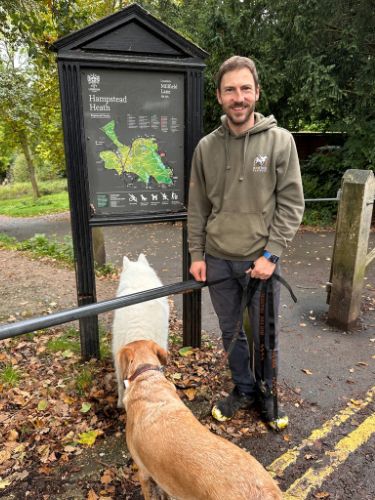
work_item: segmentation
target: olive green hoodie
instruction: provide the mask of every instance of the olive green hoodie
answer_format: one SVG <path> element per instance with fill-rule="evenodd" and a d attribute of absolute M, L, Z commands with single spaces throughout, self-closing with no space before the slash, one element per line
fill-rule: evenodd
<path fill-rule="evenodd" d="M 189 249 L 192 261 L 203 260 L 205 253 L 224 259 L 235 260 L 252 260 L 260 256 L 265 248 L 273 254 L 280 256 L 287 244 L 294 236 L 301 222 L 304 206 L 302 184 L 298 157 L 293 137 L 287 130 L 280 128 L 272 115 L 267 117 L 255 112 L 255 125 L 247 131 L 239 135 L 233 135 L 228 127 L 226 116 L 222 116 L 222 125 L 210 134 L 202 138 L 197 146 L 193 157 L 189 193 L 188 216 L 188 229 Z"/>

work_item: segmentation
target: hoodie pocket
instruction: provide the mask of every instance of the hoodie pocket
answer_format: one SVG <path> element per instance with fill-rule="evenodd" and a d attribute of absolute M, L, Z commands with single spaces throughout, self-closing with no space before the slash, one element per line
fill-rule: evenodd
<path fill-rule="evenodd" d="M 257 212 L 248 212 L 244 213 L 238 212 L 221 212 L 207 222 L 207 243 L 225 254 L 235 256 L 247 256 L 257 251 L 265 245 L 268 237 L 268 231 L 262 214 Z"/>

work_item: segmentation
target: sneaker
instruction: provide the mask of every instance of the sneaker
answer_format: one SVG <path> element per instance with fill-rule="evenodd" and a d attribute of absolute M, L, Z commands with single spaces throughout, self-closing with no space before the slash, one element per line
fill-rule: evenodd
<path fill-rule="evenodd" d="M 249 395 L 241 392 L 235 387 L 231 393 L 225 398 L 221 400 L 213 406 L 212 411 L 212 415 L 217 421 L 223 422 L 231 419 L 238 410 L 246 408 L 250 406 L 254 403 L 255 399 L 252 395 Z"/>
<path fill-rule="evenodd" d="M 274 415 L 274 403 L 273 394 L 268 396 L 260 398 L 261 411 L 262 417 L 269 427 L 276 431 L 282 431 L 288 426 L 289 422 L 288 417 L 279 407 L 277 416 Z"/>

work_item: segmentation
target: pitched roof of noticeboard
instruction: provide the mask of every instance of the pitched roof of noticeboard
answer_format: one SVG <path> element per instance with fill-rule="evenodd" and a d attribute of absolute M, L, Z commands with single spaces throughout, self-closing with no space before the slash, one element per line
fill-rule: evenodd
<path fill-rule="evenodd" d="M 171 28 L 153 16 L 147 11 L 137 4 L 132 4 L 127 7 L 84 28 L 56 40 L 50 47 L 55 52 L 74 53 L 78 52 L 159 57 L 168 57 L 180 59 L 194 58 L 203 59 L 208 56 L 207 52 L 183 37 Z"/>

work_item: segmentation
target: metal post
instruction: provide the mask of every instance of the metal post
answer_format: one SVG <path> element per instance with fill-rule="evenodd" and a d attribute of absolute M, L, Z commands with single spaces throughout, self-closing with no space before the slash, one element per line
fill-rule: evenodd
<path fill-rule="evenodd" d="M 82 115 L 81 111 L 77 105 L 80 101 L 79 88 L 79 65 L 74 63 L 59 63 L 60 82 L 63 120 L 64 126 L 64 137 L 71 215 L 72 236 L 74 249 L 78 305 L 83 306 L 96 302 L 96 295 L 94 265 L 91 229 L 89 225 L 90 212 L 88 182 L 85 172 L 85 155 L 82 136 L 83 130 Z M 99 339 L 98 320 L 97 316 L 80 319 L 81 354 L 84 360 L 100 357 L 99 346 Z"/>

